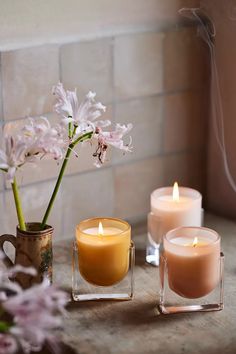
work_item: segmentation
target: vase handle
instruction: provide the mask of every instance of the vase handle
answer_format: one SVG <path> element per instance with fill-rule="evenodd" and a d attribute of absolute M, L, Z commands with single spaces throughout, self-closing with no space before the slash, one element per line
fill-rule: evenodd
<path fill-rule="evenodd" d="M 5 234 L 0 236 L 0 250 L 5 254 L 5 258 L 3 260 L 4 264 L 8 267 L 10 267 L 14 265 L 14 264 L 10 258 L 9 258 L 4 249 L 4 247 L 3 247 L 5 242 L 10 242 L 16 250 L 16 237 L 10 234 Z"/>

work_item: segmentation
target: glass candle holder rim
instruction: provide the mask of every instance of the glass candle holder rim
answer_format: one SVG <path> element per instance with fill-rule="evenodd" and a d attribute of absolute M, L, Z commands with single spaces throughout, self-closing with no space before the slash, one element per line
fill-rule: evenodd
<path fill-rule="evenodd" d="M 155 189 L 151 194 L 151 198 L 156 199 L 154 198 L 159 197 L 165 195 L 172 195 L 173 187 L 174 186 L 165 186 L 167 187 L 163 187 Z M 183 192 L 188 192 L 193 194 L 191 196 L 193 200 L 197 200 L 200 198 L 202 198 L 202 194 L 197 190 L 189 187 L 179 186 L 178 186 L 180 194 L 180 195 L 185 196 L 187 195 Z M 164 192 L 167 192 L 168 189 L 169 193 L 166 193 L 164 195 Z"/>
<path fill-rule="evenodd" d="M 83 230 L 80 228 L 82 224 L 88 223 L 89 221 L 94 220 L 92 221 L 97 220 L 102 222 L 104 220 L 115 221 L 120 223 L 121 224 L 126 225 L 126 228 L 117 233 L 112 235 L 113 236 L 119 236 L 125 233 L 131 229 L 131 225 L 126 221 L 122 219 L 118 218 L 110 217 L 95 217 L 93 218 L 89 218 L 81 221 L 76 227 L 76 232 L 77 230 L 81 233 L 85 235 L 90 237 L 94 237 L 95 236 L 88 233 L 87 233 Z M 105 236 L 108 237 L 110 236 Z"/>
<path fill-rule="evenodd" d="M 202 249 L 204 247 L 208 247 L 209 245 L 213 245 L 218 243 L 221 239 L 219 233 L 212 229 L 206 227 L 190 226 L 181 226 L 183 227 L 178 227 L 167 232 L 163 237 L 163 244 L 165 240 L 166 241 L 172 244 L 177 247 L 183 247 L 183 245 L 174 243 L 171 242 L 171 239 L 168 239 L 168 235 L 169 236 L 178 231 L 183 230 L 188 230 L 186 229 L 193 230 L 197 230 L 206 231 L 216 236 L 216 239 L 211 242 L 210 242 L 205 245 L 201 245 Z M 188 235 L 184 235 L 185 237 L 189 237 Z M 175 235 L 176 238 L 181 236 L 179 236 Z M 185 245 L 184 247 L 186 247 Z"/>

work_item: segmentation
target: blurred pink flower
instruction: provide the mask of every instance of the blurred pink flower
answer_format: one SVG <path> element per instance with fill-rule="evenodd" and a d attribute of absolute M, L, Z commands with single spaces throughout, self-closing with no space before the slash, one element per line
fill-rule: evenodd
<path fill-rule="evenodd" d="M 5 274 L 6 274 L 8 278 L 12 278 L 15 274 L 20 272 L 26 274 L 30 275 L 35 276 L 37 273 L 36 269 L 32 267 L 25 267 L 19 264 L 17 264 L 12 267 L 7 269 Z"/>
<path fill-rule="evenodd" d="M 5 301 L 2 305 L 4 309 L 14 317 L 14 325 L 10 328 L 9 332 L 18 338 L 23 348 L 26 348 L 27 353 L 27 345 L 29 345 L 35 349 L 40 349 L 46 340 L 52 341 L 52 331 L 60 327 L 62 323 L 59 314 L 66 312 L 64 308 L 68 300 L 68 298 L 66 293 L 52 286 L 48 287 L 46 278 L 42 283 L 31 288 L 21 292 Z"/>
<path fill-rule="evenodd" d="M 13 276 L 18 272 L 23 272 L 27 274 L 36 275 L 35 269 L 31 267 L 24 267 L 20 265 L 16 265 L 7 269 L 1 264 L 0 269 L 0 297 L 2 313 L 6 312 L 12 316 L 13 320 L 8 323 L 4 319 L 0 321 L 2 333 L 0 333 L 0 354 L 13 354 L 20 348 L 27 354 L 32 352 L 41 350 L 44 344 L 49 345 L 55 352 L 59 353 L 58 341 L 54 334 L 54 330 L 62 326 L 61 314 L 66 313 L 65 306 L 69 299 L 67 294 L 53 286 L 48 286 L 48 282 L 46 278 L 42 283 L 25 290 L 15 283 L 11 282 L 8 278 Z M 0 250 L 0 260 L 3 261 L 5 256 Z M 12 296 L 8 297 L 9 293 Z"/>
<path fill-rule="evenodd" d="M 1 262 L 0 269 L 0 300 L 1 302 L 7 300 L 8 296 L 7 297 L 8 293 L 13 294 L 21 293 L 23 291 L 19 284 L 15 282 L 10 281 L 10 279 L 14 277 L 16 273 L 20 273 L 19 272 L 27 274 L 34 276 L 37 274 L 36 270 L 32 267 L 25 267 L 20 265 L 16 265 L 8 268 L 2 263 Z M 1 250 L 0 252 L 0 261 L 4 261 L 5 256 L 3 252 Z"/>
<path fill-rule="evenodd" d="M 13 354 L 17 351 L 18 347 L 16 340 L 13 336 L 8 334 L 4 334 L 0 333 L 0 354 Z"/>
<path fill-rule="evenodd" d="M 61 313 L 64 312 L 64 307 L 66 304 L 68 299 L 66 293 L 60 290 L 53 286 L 48 286 L 48 282 L 45 278 L 44 281 L 41 283 L 23 291 L 16 296 L 12 297 L 6 302 L 4 304 L 4 308 L 13 315 L 14 315 L 19 319 L 21 319 L 21 315 L 28 317 L 32 315 L 32 310 L 42 310 L 51 312 L 56 311 Z"/>

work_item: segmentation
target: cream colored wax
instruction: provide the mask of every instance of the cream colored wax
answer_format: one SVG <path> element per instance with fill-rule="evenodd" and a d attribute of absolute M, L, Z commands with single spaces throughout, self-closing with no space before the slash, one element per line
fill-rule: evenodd
<path fill-rule="evenodd" d="M 187 298 L 199 298 L 208 294 L 218 285 L 220 277 L 220 236 L 214 231 L 206 228 L 190 227 L 182 227 L 171 231 L 166 234 L 163 239 L 164 253 L 167 263 L 169 287 L 176 293 L 181 296 Z"/>
<path fill-rule="evenodd" d="M 148 221 L 149 229 L 152 230 L 152 238 L 158 243 L 160 243 L 162 236 L 172 229 L 183 226 L 201 226 L 202 212 L 202 197 L 200 193 L 194 189 L 183 187 L 178 187 L 176 183 L 176 196 L 173 187 L 160 188 L 151 193 L 151 214 Z"/>
<path fill-rule="evenodd" d="M 131 240 L 131 229 L 129 224 L 124 221 L 118 219 L 106 218 L 103 219 L 95 218 L 81 222 L 77 227 L 76 232 L 76 236 L 78 248 L 79 262 L 79 271 L 85 280 L 92 284 L 102 286 L 109 286 L 119 282 L 124 278 L 128 271 L 129 267 L 129 251 Z"/>

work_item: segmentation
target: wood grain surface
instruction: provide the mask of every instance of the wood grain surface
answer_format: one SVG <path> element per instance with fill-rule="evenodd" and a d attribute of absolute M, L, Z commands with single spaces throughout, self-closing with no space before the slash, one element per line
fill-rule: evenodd
<path fill-rule="evenodd" d="M 68 307 L 68 315 L 65 319 L 65 329 L 60 334 L 64 343 L 76 353 L 85 354 L 125 354 L 136 353 L 149 354 L 153 353 L 168 354 L 199 354 L 203 353 L 212 354 L 236 354 L 236 223 L 211 215 L 206 215 L 205 225 L 219 232 L 222 238 L 222 243 L 225 256 L 225 310 L 218 312 L 171 315 L 160 315 L 157 310 L 158 292 L 158 269 L 145 263 L 145 251 L 146 229 L 145 224 L 134 226 L 132 236 L 136 246 L 135 289 L 135 296 L 132 301 L 110 302 L 89 302 L 77 303 L 71 302 Z M 71 291 L 71 241 L 62 241 L 54 244 L 54 279 L 55 283 Z M 64 347 L 62 354 L 67 354 Z"/>

